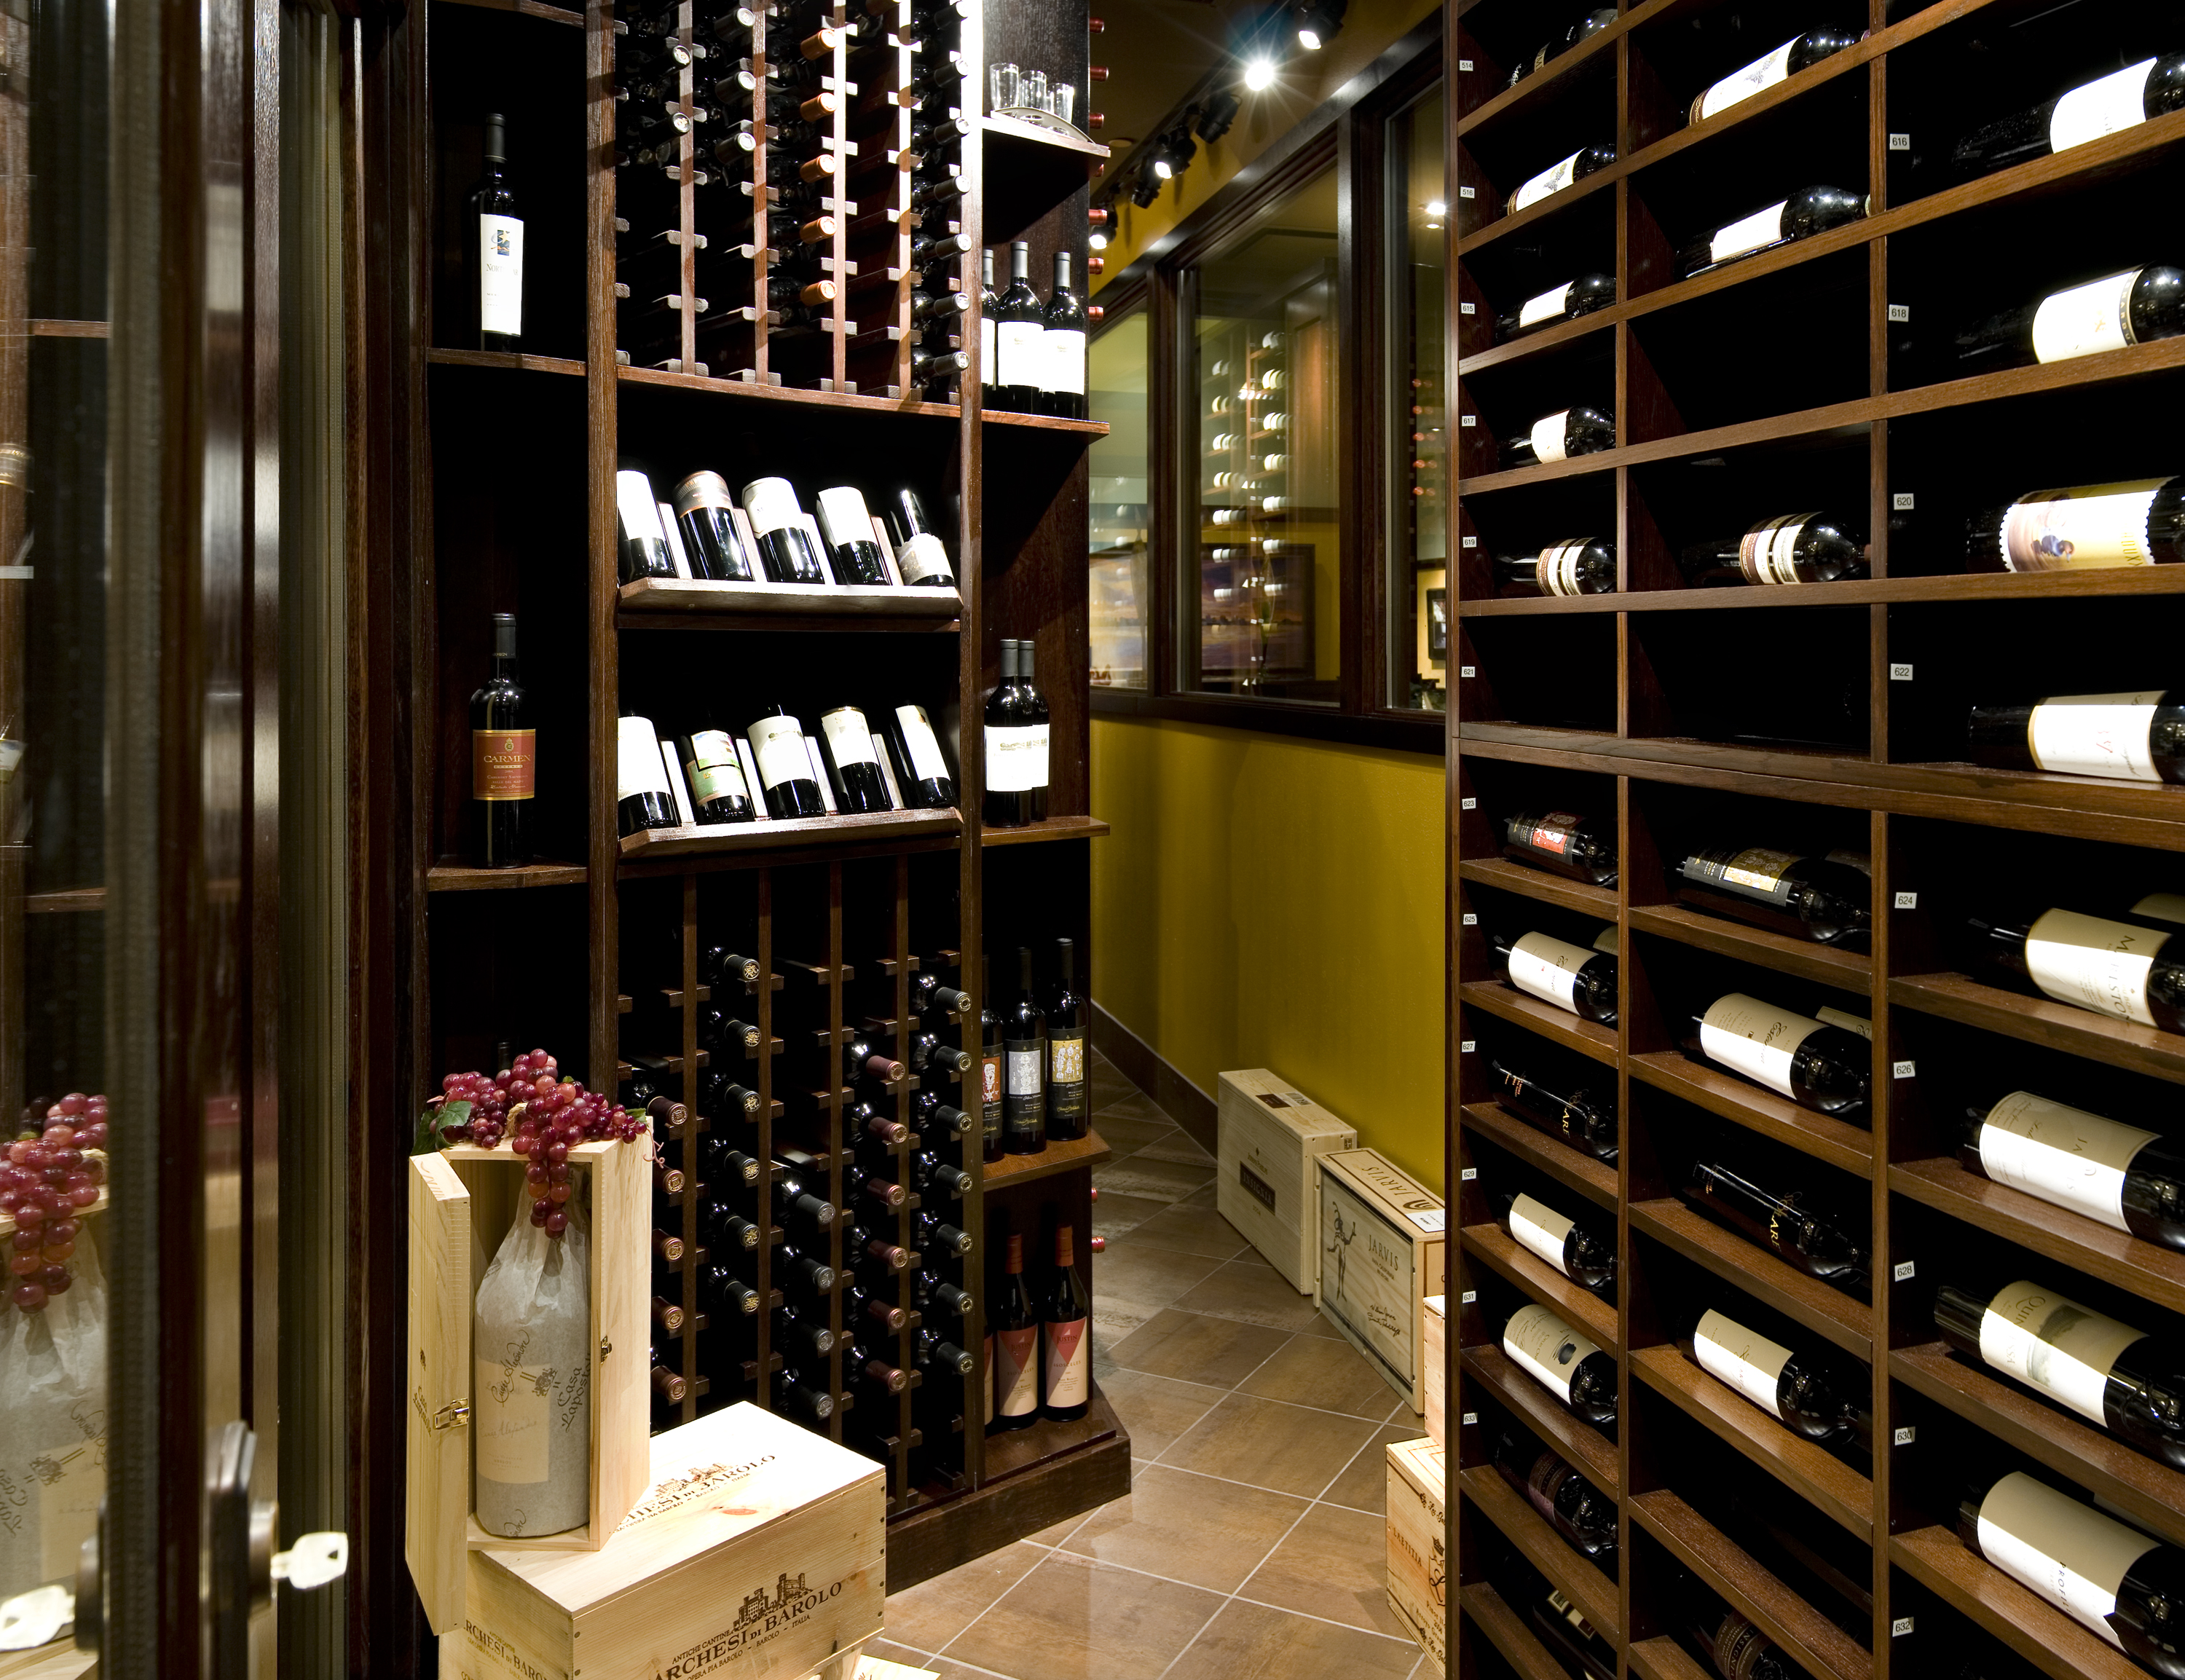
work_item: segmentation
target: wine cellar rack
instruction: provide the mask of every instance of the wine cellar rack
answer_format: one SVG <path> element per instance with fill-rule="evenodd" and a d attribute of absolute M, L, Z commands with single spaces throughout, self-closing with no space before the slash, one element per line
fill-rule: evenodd
<path fill-rule="evenodd" d="M 735 1327 L 705 1296 L 708 1145 L 742 1151 L 780 1178 L 779 1149 L 803 1151 L 814 1191 L 842 1211 L 819 1253 L 843 1281 L 823 1303 L 839 1348 L 824 1362 L 832 1416 L 808 1423 L 887 1465 L 890 1586 L 899 1588 L 1128 1490 L 1130 1441 L 1097 1391 L 1087 1418 L 985 1438 L 982 1373 L 919 1370 L 919 1336 L 931 1331 L 980 1354 L 991 1255 L 1000 1232 L 1088 1231 L 1098 1136 L 982 1167 L 978 1137 L 911 1134 L 867 1164 L 911 1191 L 910 1155 L 922 1146 L 970 1175 L 959 1203 L 910 1195 L 872 1234 L 910 1250 L 921 1214 L 958 1223 L 976 1243 L 967 1258 L 924 1258 L 976 1303 L 963 1318 L 916 1311 L 903 1271 L 901 1328 L 860 1337 L 910 1380 L 882 1398 L 844 1366 L 847 1207 L 843 1045 L 863 1033 L 903 1061 L 915 976 L 926 972 L 974 996 L 942 1036 L 977 1055 L 981 952 L 1089 943 L 1089 841 L 1106 829 L 1088 811 L 1086 450 L 1103 424 L 979 410 L 976 366 L 945 390 L 913 379 L 914 290 L 969 289 L 970 306 L 934 349 L 976 344 L 981 239 L 1085 254 L 1088 168 L 1105 150 L 979 114 L 989 48 L 1085 80 L 1086 8 L 940 9 L 961 66 L 960 200 L 925 229 L 969 236 L 948 264 L 912 269 L 909 82 L 918 58 L 893 36 L 850 62 L 841 40 L 816 87 L 841 95 L 825 142 L 835 225 L 813 272 L 837 280 L 829 323 L 789 338 L 768 319 L 766 224 L 735 254 L 710 228 L 686 134 L 673 178 L 618 166 L 616 53 L 628 26 L 597 0 L 578 13 L 528 0 L 430 0 L 396 36 L 407 57 L 371 94 L 388 102 L 394 207 L 419 259 L 399 460 L 412 450 L 415 541 L 394 597 L 414 604 L 393 639 L 417 723 L 406 779 L 415 868 L 389 890 L 413 951 L 406 1099 L 422 1102 L 445 1070 L 492 1067 L 496 1045 L 548 1047 L 599 1091 L 650 1069 L 685 1110 L 665 1146 L 654 1227 L 680 1254 L 655 1260 L 652 1292 L 681 1317 L 654 1345 L 683 1393 L 654 1403 L 657 1429 L 741 1399 L 771 1408 L 783 1225 L 768 1215 L 747 1274 L 762 1306 Z M 711 706 L 808 706 L 846 693 L 923 703 L 959 768 L 958 807 L 618 834 L 615 741 L 623 705 L 674 727 Z M 615 472 L 641 466 L 662 491 L 690 470 L 919 489 L 956 564 L 958 589 L 823 591 L 619 582 Z M 470 767 L 467 696 L 483 671 L 488 614 L 513 611 L 540 745 L 532 863 L 489 871 L 463 862 Z M 465 306 L 461 205 L 490 110 L 503 112 L 526 237 L 523 352 L 482 352 Z M 1027 827 L 988 829 L 981 820 L 981 713 L 1004 634 L 1032 641 L 1052 721 L 1048 817 Z M 871 1094 L 876 1108 L 906 1123 L 920 1086 L 978 1116 L 977 1085 L 931 1068 Z M 712 1004 L 757 1026 L 754 1055 L 699 1043 L 700 1009 Z M 757 1094 L 750 1115 L 711 1113 L 700 1091 L 712 1066 Z M 701 956 L 719 945 L 751 957 L 759 980 L 708 980 Z M 748 36 L 751 69 L 785 41 L 759 17 Z M 714 14 L 686 3 L 673 15 L 686 46 Z M 852 130 L 848 114 L 866 97 L 882 109 L 872 131 Z M 872 13 L 908 34 L 912 5 Z M 693 72 L 683 70 L 679 108 L 693 109 Z M 740 1200 L 770 1207 L 765 1177 Z M 718 338 L 700 321 L 738 314 Z M 868 14 L 833 5 L 833 27 Z"/>
<path fill-rule="evenodd" d="M 1791 35 L 1856 13 L 1644 0 L 1512 87 L 1507 73 L 1569 18 L 1521 0 L 1457 0 L 1449 9 L 1452 445 L 1458 523 L 1450 713 L 1449 1183 L 1461 1228 L 1449 1353 L 1449 1673 L 1557 1680 L 1568 1669 L 1489 1576 L 1514 1550 L 1613 1647 L 1615 1675 L 1691 1680 L 1714 1672 L 1688 1628 L 1726 1605 L 1813 1680 L 1956 1673 L 2126 1680 L 2147 1671 L 1959 1543 L 1957 1508 L 1970 1486 L 2034 1464 L 2159 1541 L 2185 1544 L 2185 1475 L 1950 1352 L 1934 1324 L 1936 1286 L 2031 1277 L 2160 1337 L 2185 1325 L 2185 1258 L 1967 1171 L 1955 1149 L 1964 1110 L 2020 1086 L 2138 1125 L 2185 1085 L 2185 1038 L 2026 996 L 1966 957 L 1956 930 L 1968 911 L 2117 903 L 2185 880 L 2185 792 L 2166 786 L 1974 767 L 1964 743 L 1971 705 L 2164 684 L 2185 609 L 2185 567 L 2011 574 L 1968 570 L 1966 517 L 2035 489 L 2173 473 L 2183 339 L 1962 378 L 1947 367 L 1952 329 L 2097 273 L 2165 259 L 2135 241 L 2185 168 L 2185 112 L 1967 181 L 1941 167 L 1956 136 L 2177 43 L 2131 6 L 2026 0 L 1869 1 L 1863 40 L 1702 123 L 1687 122 L 1695 96 Z M 1679 1051 L 1683 1016 L 1735 990 L 1807 1013 L 1829 1003 L 1872 1023 L 1871 1129 L 1821 1116 Z M 1664 876 L 1691 845 L 1866 853 L 1874 928 L 1868 951 L 1841 951 L 1685 907 Z M 1830 1287 L 1687 1208 L 1677 1191 L 1709 1139 L 1871 1232 L 1867 1295 Z M 1676 1342 L 1703 1307 L 1718 1307 L 1833 1373 L 1871 1415 L 1871 1457 L 1806 1440 L 1698 1367 Z M 1686 588 L 1679 550 L 1791 510 L 1829 507 L 1871 535 L 1869 578 L 1793 587 Z M 1619 952 L 1617 1025 L 1598 1026 L 1500 984 L 1489 938 L 1539 930 L 1585 946 L 1606 924 Z M 1545 1305 L 1614 1358 L 1618 1421 L 1606 1431 L 1579 1420 L 1502 1353 L 1502 1320 L 1527 1303 Z M 1615 1575 L 1580 1556 L 1490 1462 L 1506 1426 L 1562 1455 L 1617 1507 Z M 1679 246 L 1811 184 L 1871 193 L 1864 219 L 1679 280 Z M 1496 1105 L 1498 1057 L 1614 1094 L 1622 1149 L 1603 1164 Z M 1616 1298 L 1584 1291 L 1509 1239 L 1490 1197 L 1523 1190 L 1615 1236 Z M 1504 818 L 1576 812 L 1617 838 L 1618 884 L 1588 886 L 1506 858 Z M 1616 542 L 1618 592 L 1562 598 L 1498 596 L 1490 561 L 1584 534 Z M 1504 470 L 1495 444 L 1576 403 L 1614 413 L 1615 447 L 1553 464 Z M 1497 344 L 1495 315 L 1589 271 L 1616 276 L 1612 306 Z M 1513 215 L 1500 208 L 1518 185 L 1583 145 L 1614 142 L 1618 160 Z M 1991 265 L 1972 254 L 2038 226 L 2077 247 Z M 1773 1526 L 1804 1548 L 1803 1575 L 1752 1537 Z"/>

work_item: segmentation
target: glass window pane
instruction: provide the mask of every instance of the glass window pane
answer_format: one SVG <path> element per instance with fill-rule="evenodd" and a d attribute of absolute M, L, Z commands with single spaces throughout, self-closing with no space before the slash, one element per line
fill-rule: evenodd
<path fill-rule="evenodd" d="M 1192 455 L 1198 462 L 1187 512 L 1197 545 L 1197 574 L 1186 571 L 1183 622 L 1195 624 L 1196 684 L 1199 690 L 1334 704 L 1340 698 L 1340 502 L 1337 428 L 1342 377 L 1337 274 L 1337 177 L 1333 169 L 1269 205 L 1194 271 Z"/>
<path fill-rule="evenodd" d="M 1445 706 L 1449 618 L 1447 445 L 1444 388 L 1445 297 L 1445 98 L 1439 86 L 1389 120 L 1388 179 L 1389 368 L 1389 704 L 1398 707 L 1440 710 Z"/>
<path fill-rule="evenodd" d="M 1148 687 L 1147 589 L 1149 427 L 1148 421 L 1148 318 L 1140 310 L 1105 327 L 1089 347 L 1089 417 L 1111 427 L 1090 449 L 1090 679 L 1092 685 L 1143 691 Z"/>

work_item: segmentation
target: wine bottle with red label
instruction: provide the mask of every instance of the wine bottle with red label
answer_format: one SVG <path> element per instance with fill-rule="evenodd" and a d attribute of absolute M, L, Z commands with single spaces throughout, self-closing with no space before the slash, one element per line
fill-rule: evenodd
<path fill-rule="evenodd" d="M 1557 811 L 1535 814 L 1521 812 L 1507 818 L 1502 823 L 1502 853 L 1504 857 L 1576 880 L 1599 886 L 1613 886 L 1618 878 L 1617 843 L 1612 823 L 1603 823 L 1573 812 Z"/>

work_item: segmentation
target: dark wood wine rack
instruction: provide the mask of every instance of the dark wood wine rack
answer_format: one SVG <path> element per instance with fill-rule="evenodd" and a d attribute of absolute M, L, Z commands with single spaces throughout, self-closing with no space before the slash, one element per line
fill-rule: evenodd
<path fill-rule="evenodd" d="M 2046 0 L 1869 1 L 1862 42 L 1702 124 L 1686 125 L 1693 96 L 1788 36 L 1842 14 L 1692 0 L 1648 0 L 1512 87 L 1506 72 L 1569 19 L 1521 0 L 1455 0 L 1445 51 L 1458 115 L 1449 136 L 1456 520 L 1450 728 L 1449 1178 L 1461 1236 L 1450 1296 L 1450 1674 L 1558 1680 L 1564 1670 L 1486 1573 L 1507 1543 L 1549 1577 L 1617 1649 L 1618 1677 L 1690 1680 L 1710 1672 L 1685 1638 L 1673 1568 L 1687 1570 L 1816 1680 L 1959 1672 L 2124 1680 L 2139 1667 L 1968 1550 L 1952 1532 L 1965 1486 L 2037 1460 L 2160 1539 L 2185 1543 L 2185 1476 L 1951 1354 L 1933 1325 L 1936 1285 L 2031 1276 L 2160 1336 L 2185 1327 L 2185 1259 L 1967 1173 L 1953 1153 L 1965 1105 L 2023 1085 L 2120 1118 L 2162 1113 L 2185 1077 L 2185 1040 L 2026 996 L 1964 964 L 1953 918 L 1978 906 L 2107 905 L 2185 879 L 2185 793 L 2176 788 L 1979 768 L 1965 762 L 1964 716 L 1973 702 L 2165 684 L 2185 606 L 2185 567 L 2011 576 L 1966 571 L 1965 516 L 2037 488 L 2171 474 L 2185 340 L 1964 378 L 1923 358 L 1970 308 L 1975 317 L 2136 262 L 2117 237 L 1972 276 L 1970 253 L 2009 228 L 2092 228 L 2125 204 L 2162 202 L 2185 170 L 2185 113 L 1972 181 L 1935 187 L 1929 170 L 1958 133 L 2171 46 L 2128 5 L 2072 7 L 2085 69 L 2056 49 Z M 1871 1130 L 1821 1117 L 1679 1052 L 1680 1014 L 1741 988 L 1803 1011 L 1833 1002 L 1873 1023 Z M 1833 950 L 1679 905 L 1663 874 L 1692 843 L 1868 852 L 1875 917 L 1870 952 Z M 1710 1137 L 1871 1227 L 1871 1295 L 1832 1289 L 1685 1208 L 1677 1187 Z M 1871 1461 L 1806 1442 L 1695 1366 L 1674 1337 L 1709 1304 L 1841 1372 L 1874 1415 Z M 1685 588 L 1677 550 L 1774 513 L 1827 505 L 1871 532 L 1871 580 L 1786 588 Z M 1500 985 L 1487 935 L 1539 929 L 1587 944 L 1602 923 L 1618 930 L 1619 1024 L 1595 1026 Z M 1509 1422 L 1563 1455 L 1618 1506 L 1621 1564 L 1613 1580 L 1579 1555 L 1491 1467 L 1495 1436 Z M 1500 1351 L 1502 1319 L 1528 1300 L 1550 1306 L 1617 1359 L 1621 1398 L 1612 1433 L 1576 1420 Z M 1614 1165 L 1595 1163 L 1495 1106 L 1493 1055 L 1547 1064 L 1615 1091 L 1623 1140 Z M 1678 244 L 1817 182 L 1871 192 L 1866 220 L 1678 281 Z M 1617 1303 L 1584 1292 L 1507 1240 L 1489 1197 L 1516 1188 L 1616 1233 Z M 1797 1536 L 1850 1549 L 1858 1638 L 1746 1545 L 1725 1498 L 1740 1487 Z M 1500 819 L 1556 808 L 1588 814 L 1618 837 L 1618 885 L 1588 887 L 1503 858 Z M 1568 599 L 1498 598 L 1489 561 L 1584 532 L 1617 542 L 1620 592 Z M 1614 405 L 1616 447 L 1551 466 L 1502 469 L 1495 443 L 1575 401 Z M 1614 273 L 1613 307 L 1497 345 L 1494 317 L 1576 273 Z M 1516 186 L 1583 144 L 1614 140 L 1618 161 L 1515 215 L 1499 215 Z"/>

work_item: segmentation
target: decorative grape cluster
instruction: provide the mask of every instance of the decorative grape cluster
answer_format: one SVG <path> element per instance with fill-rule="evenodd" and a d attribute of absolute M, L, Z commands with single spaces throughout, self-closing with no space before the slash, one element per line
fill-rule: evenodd
<path fill-rule="evenodd" d="M 26 1116 L 25 1135 L 9 1145 L 0 1169 L 0 1213 L 15 1220 L 8 1252 L 12 1303 L 26 1314 L 42 1311 L 51 1298 L 65 1292 L 74 1281 L 69 1265 L 81 1228 L 80 1213 L 96 1203 L 106 1177 L 107 1097 L 72 1092 L 47 1109 L 42 1121 Z"/>
<path fill-rule="evenodd" d="M 634 1141 L 649 1134 L 646 1121 L 603 1095 L 590 1092 L 578 1081 L 559 1079 L 557 1059 L 542 1048 L 516 1057 L 513 1066 L 489 1080 L 478 1073 L 450 1074 L 443 1080 L 444 1102 L 469 1102 L 468 1118 L 439 1134 L 448 1141 L 467 1141 L 487 1148 L 497 1147 L 513 1125 L 511 1149 L 528 1159 L 525 1178 L 533 1199 L 529 1221 L 558 1240 L 567 1227 L 567 1203 L 573 1192 L 567 1160 L 570 1148 L 587 1141 Z"/>

